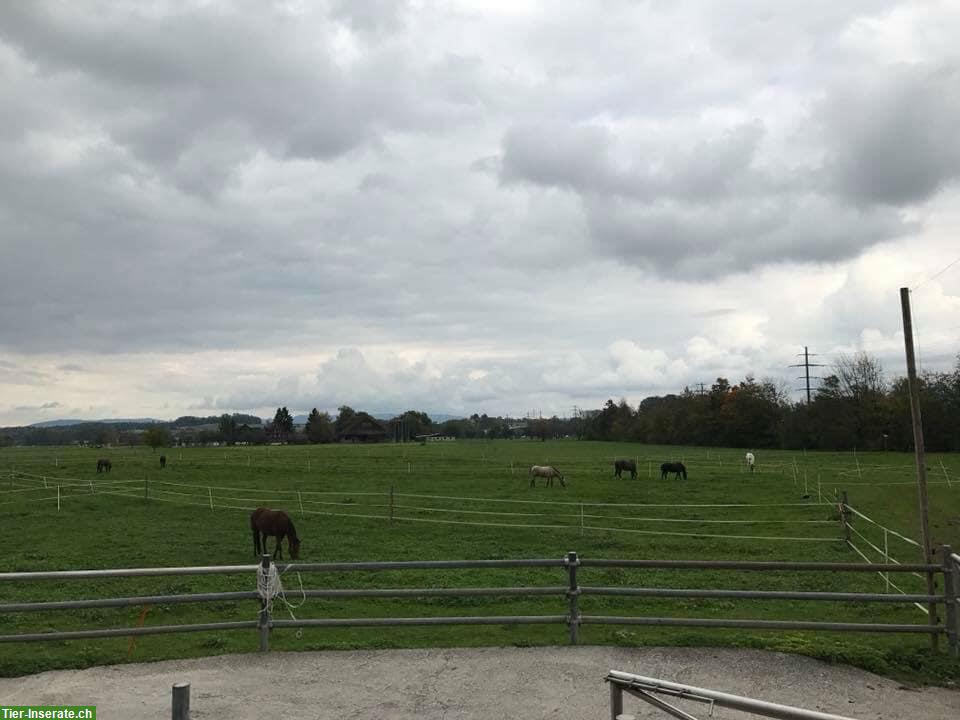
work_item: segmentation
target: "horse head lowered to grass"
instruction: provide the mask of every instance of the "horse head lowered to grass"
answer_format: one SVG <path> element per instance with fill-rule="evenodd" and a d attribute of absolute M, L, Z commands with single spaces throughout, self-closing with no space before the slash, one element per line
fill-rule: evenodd
<path fill-rule="evenodd" d="M 675 479 L 680 479 L 681 475 L 685 481 L 687 478 L 687 472 L 684 464 L 680 462 L 669 462 L 661 464 L 661 479 L 666 479 L 669 473 L 675 473 Z"/>
<path fill-rule="evenodd" d="M 283 559 L 282 552 L 282 541 L 285 536 L 288 540 L 288 548 L 290 557 L 295 560 L 298 558 L 301 543 L 292 521 L 286 512 L 279 510 L 272 510 L 260 506 L 250 515 L 250 525 L 253 537 L 255 552 L 258 556 L 267 552 L 267 536 L 276 536 L 276 546 L 272 557 Z"/>
<path fill-rule="evenodd" d="M 565 481 L 563 476 L 557 469 L 552 466 L 540 466 L 536 465 L 531 467 L 529 472 L 530 478 L 530 486 L 535 488 L 536 482 L 536 478 L 540 477 L 545 478 L 547 486 L 552 486 L 555 478 L 559 479 L 561 486 L 566 487 Z"/>

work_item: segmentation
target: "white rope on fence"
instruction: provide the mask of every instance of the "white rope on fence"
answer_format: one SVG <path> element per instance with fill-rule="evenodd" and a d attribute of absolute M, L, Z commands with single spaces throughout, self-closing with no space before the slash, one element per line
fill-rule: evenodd
<path fill-rule="evenodd" d="M 37 498 L 28 498 L 32 502 L 42 502 L 48 500 L 57 500 L 57 495 L 52 496 Z M 15 504 L 22 504 L 24 499 L 17 499 L 9 501 L 0 502 L 0 506 L 3 506 Z M 43 490 L 43 487 L 38 489 Z"/>
<path fill-rule="evenodd" d="M 877 573 L 888 585 L 892 587 L 900 593 L 906 595 L 907 593 L 892 581 L 883 573 L 877 570 Z M 851 542 L 846 543 L 869 564 L 875 564 L 858 548 Z M 914 602 L 913 605 L 926 614 L 929 615 L 929 610 L 919 603 Z"/>
<path fill-rule="evenodd" d="M 741 519 L 737 520 L 729 519 L 702 519 L 650 517 L 615 515 L 604 515 L 583 513 L 582 508 L 590 505 L 582 502 L 580 513 L 562 513 L 558 514 L 505 512 L 501 511 L 485 511 L 443 508 L 403 505 L 397 504 L 395 508 L 416 511 L 454 514 L 477 515 L 489 515 L 513 517 L 585 518 L 589 518 L 609 520 L 625 520 L 641 522 L 657 522 L 691 524 L 742 524 L 746 525 L 767 524 L 810 524 L 835 525 L 835 520 L 785 520 Z"/>
<path fill-rule="evenodd" d="M 672 503 L 653 504 L 649 503 L 599 503 L 595 502 L 530 500 L 495 498 L 489 498 L 398 493 L 396 498 L 410 498 L 456 500 L 477 502 L 549 505 L 599 507 L 658 507 L 681 508 L 739 508 L 802 507 L 821 508 L 825 506 L 833 506 L 833 503 L 806 502 L 802 503 L 773 503 L 769 504 L 729 503 L 682 504 Z"/>
<path fill-rule="evenodd" d="M 853 507 L 849 505 L 845 505 L 847 509 L 859 517 L 882 529 L 908 543 L 916 547 L 921 547 L 919 543 L 914 540 L 903 535 L 875 521 Z"/>
<path fill-rule="evenodd" d="M 297 609 L 305 602 L 306 598 L 300 574 L 296 573 L 300 584 L 300 590 L 303 596 L 301 602 L 295 605 L 288 600 L 276 565 L 271 563 L 266 571 L 261 564 L 257 567 L 257 592 L 262 601 L 267 612 L 272 616 L 274 600 L 279 598 L 286 608 L 292 620 L 296 620 L 293 610 Z"/>
<path fill-rule="evenodd" d="M 867 486 L 871 487 L 878 486 L 895 486 L 916 485 L 916 481 L 903 481 L 871 482 L 852 482 L 844 481 L 843 483 L 844 487 L 849 486 Z M 945 485 L 952 486 L 947 480 L 928 480 L 927 485 Z"/>
<path fill-rule="evenodd" d="M 661 535 L 681 537 L 697 537 L 717 539 L 752 540 L 775 541 L 814 542 L 824 542 L 837 543 L 843 541 L 838 537 L 827 538 L 821 537 L 794 537 L 714 534 L 698 533 L 684 533 L 672 531 L 650 530 L 644 530 L 590 526 L 585 526 L 585 529 L 648 535 Z"/>
<path fill-rule="evenodd" d="M 461 510 L 457 509 L 429 507 L 395 504 L 395 509 L 402 509 L 415 511 L 449 513 L 483 515 L 509 516 L 524 517 L 546 517 L 547 513 L 529 512 L 487 511 L 473 510 Z"/>
<path fill-rule="evenodd" d="M 640 530 L 634 529 L 579 525 L 499 523 L 402 516 L 394 516 L 393 520 L 410 522 L 487 527 L 534 529 L 593 530 L 649 535 L 660 535 L 678 537 L 692 537 L 717 539 L 805 542 L 839 542 L 838 538 L 808 537 L 788 537 L 675 532 L 656 530 Z M 370 519 L 381 521 L 387 519 L 387 515 L 376 515 L 353 513 L 342 513 L 312 510 L 304 510 L 305 514 L 335 517 Z M 152 500 L 180 505 L 210 508 L 210 502 L 188 502 L 151 495 Z M 102 489 L 101 494 L 140 500 L 142 495 Z M 224 509 L 251 510 L 249 505 L 243 506 L 224 504 L 218 501 L 215 506 Z M 180 493 L 175 491 L 161 490 L 160 492 L 190 498 L 198 498 L 197 494 Z M 575 503 L 563 502 L 547 504 L 564 505 L 588 505 L 585 503 Z M 617 506 L 617 504 L 594 504 L 594 506 Z M 735 505 L 739 507 L 752 507 L 749 505 Z M 644 506 L 641 504 L 628 504 L 632 506 Z M 382 495 L 382 493 L 369 493 L 373 495 Z M 204 485 L 198 488 L 202 492 Z"/>

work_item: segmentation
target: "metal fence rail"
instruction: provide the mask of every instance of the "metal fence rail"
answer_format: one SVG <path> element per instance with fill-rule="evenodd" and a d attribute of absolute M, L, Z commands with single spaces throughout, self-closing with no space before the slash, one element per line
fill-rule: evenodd
<path fill-rule="evenodd" d="M 610 720 L 633 720 L 633 716 L 623 714 L 623 694 L 627 693 L 662 710 L 667 714 L 682 720 L 698 720 L 694 716 L 657 696 L 664 695 L 709 704 L 711 717 L 714 707 L 722 707 L 782 720 L 854 720 L 848 717 L 783 705 L 717 691 L 614 670 L 610 670 L 605 679 L 610 685 Z"/>
<path fill-rule="evenodd" d="M 567 584 L 543 586 L 307 589 L 295 592 L 305 598 L 341 599 L 346 598 L 491 597 L 551 596 L 566 601 L 565 614 L 456 616 L 274 619 L 270 608 L 273 599 L 262 590 L 49 601 L 0 603 L 0 613 L 22 613 L 133 606 L 255 600 L 260 605 L 257 620 L 120 628 L 94 628 L 83 630 L 0 635 L 0 643 L 44 641 L 257 628 L 261 649 L 267 650 L 271 628 L 559 624 L 567 627 L 570 644 L 577 644 L 581 625 L 626 625 L 886 633 L 921 633 L 937 637 L 945 634 L 951 653 L 959 656 L 960 615 L 957 611 L 957 591 L 960 586 L 960 557 L 944 546 L 942 564 L 859 564 L 855 563 L 670 560 L 582 559 L 574 551 L 561 558 L 531 559 L 294 563 L 271 566 L 270 556 L 263 556 L 260 564 L 193 567 L 14 572 L 0 573 L 0 591 L 5 584 L 32 581 L 207 575 L 250 574 L 251 580 L 270 572 L 324 573 L 467 569 L 560 568 L 567 574 Z M 900 594 L 636 587 L 579 585 L 578 568 L 631 568 L 689 570 L 705 569 L 760 572 L 936 572 L 944 575 L 943 594 Z M 945 606 L 943 620 L 924 625 L 736 618 L 700 618 L 581 614 L 580 596 L 725 599 L 779 601 L 908 603 L 919 602 Z"/>

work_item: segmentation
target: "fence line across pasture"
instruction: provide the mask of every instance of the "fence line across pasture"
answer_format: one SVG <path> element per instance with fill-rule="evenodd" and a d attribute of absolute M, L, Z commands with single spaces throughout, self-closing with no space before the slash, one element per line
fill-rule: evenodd
<path fill-rule="evenodd" d="M 617 560 L 582 558 L 574 550 L 559 558 L 541 559 L 347 562 L 273 564 L 265 553 L 257 565 L 0 573 L 0 583 L 14 583 L 152 576 L 205 575 L 247 573 L 251 584 L 255 579 L 257 592 L 240 591 L 0 604 L 0 613 L 136 606 L 145 603 L 241 602 L 251 599 L 260 602 L 255 620 L 120 628 L 97 627 L 83 630 L 31 632 L 0 635 L 0 643 L 65 640 L 234 629 L 257 629 L 260 651 L 268 651 L 273 629 L 307 627 L 565 624 L 570 645 L 580 642 L 580 625 L 633 625 L 784 630 L 904 633 L 927 634 L 934 640 L 944 634 L 953 657 L 960 653 L 954 586 L 960 571 L 959 558 L 944 547 L 944 563 L 901 567 L 883 564 L 878 567 L 889 572 L 902 572 L 916 568 L 944 575 L 943 593 L 899 597 L 874 593 L 738 590 L 580 585 L 581 573 L 603 568 L 707 569 L 758 572 L 873 572 L 870 568 L 850 563 L 757 562 L 694 560 Z M 510 615 L 387 617 L 311 617 L 274 620 L 273 604 L 285 602 L 280 582 L 263 582 L 284 572 L 309 573 L 471 569 L 536 568 L 567 573 L 566 584 L 531 587 L 371 588 L 304 590 L 302 596 L 328 599 L 449 596 L 466 597 L 556 596 L 566 611 L 549 615 Z M 591 596 L 681 598 L 724 598 L 741 600 L 907 603 L 919 599 L 946 607 L 945 619 L 932 625 L 712 617 L 706 618 L 581 614 L 581 598 Z"/>
<path fill-rule="evenodd" d="M 300 514 L 322 516 L 382 520 L 428 524 L 525 529 L 546 529 L 580 531 L 622 532 L 640 535 L 646 535 L 716 539 L 803 542 L 843 542 L 841 537 L 788 537 L 772 535 L 746 535 L 648 530 L 589 525 L 585 523 L 586 514 L 564 514 L 559 516 L 539 515 L 545 519 L 579 519 L 580 523 L 531 523 L 485 522 L 457 519 L 426 518 L 395 514 L 396 507 L 388 504 L 372 506 L 342 503 L 343 507 L 376 507 L 389 509 L 390 513 L 376 514 L 323 511 L 303 508 Z M 231 509 L 249 511 L 252 505 L 226 503 L 222 500 L 234 500 L 243 503 L 246 498 L 226 498 L 209 493 L 208 500 L 201 492 L 210 488 L 198 487 L 198 493 L 191 494 L 164 490 L 159 492 L 172 494 L 182 498 L 192 498 L 197 501 L 166 498 L 156 495 L 150 496 L 151 500 L 179 505 L 217 509 Z M 101 494 L 137 500 L 145 500 L 142 495 L 105 489 Z M 458 509 L 437 509 L 453 515 L 472 513 Z M 633 518 L 620 516 L 619 520 L 656 521 L 650 518 Z M 599 515 L 590 515 L 590 519 L 619 519 Z M 765 524 L 763 520 L 753 522 L 743 521 L 746 525 Z"/>

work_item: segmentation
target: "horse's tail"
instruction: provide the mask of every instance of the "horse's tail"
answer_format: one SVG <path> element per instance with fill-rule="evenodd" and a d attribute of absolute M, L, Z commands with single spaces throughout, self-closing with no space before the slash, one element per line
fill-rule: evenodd
<path fill-rule="evenodd" d="M 682 474 L 684 480 L 687 480 L 687 471 L 684 465 L 681 462 L 680 466 Z"/>

